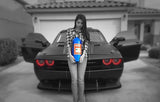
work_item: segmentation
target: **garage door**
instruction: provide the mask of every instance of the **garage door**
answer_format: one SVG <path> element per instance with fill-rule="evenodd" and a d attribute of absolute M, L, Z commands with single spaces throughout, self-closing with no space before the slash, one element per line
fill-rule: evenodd
<path fill-rule="evenodd" d="M 121 28 L 120 23 L 120 19 L 114 19 L 110 20 L 88 20 L 87 26 L 88 25 L 90 27 L 92 27 L 100 30 L 103 34 L 108 42 L 111 40 L 112 40 L 112 39 L 116 34 L 120 32 L 120 26 Z"/>
<path fill-rule="evenodd" d="M 71 28 L 74 26 L 74 21 L 70 20 L 41 20 L 40 23 L 39 27 L 39 31 L 38 32 L 42 33 L 48 40 L 49 42 L 53 42 L 54 39 L 59 32 L 64 29 Z M 110 41 L 120 30 L 120 20 L 118 19 L 112 19 L 106 20 L 102 19 L 104 20 L 98 19 L 100 20 L 87 20 L 87 26 L 90 27 L 98 29 L 103 33 L 107 41 Z"/>

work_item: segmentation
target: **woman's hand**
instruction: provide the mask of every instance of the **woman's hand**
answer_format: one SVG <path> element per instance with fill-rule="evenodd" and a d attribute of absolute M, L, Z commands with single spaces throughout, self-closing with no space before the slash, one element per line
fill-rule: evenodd
<path fill-rule="evenodd" d="M 71 62 L 71 63 L 75 63 L 75 58 L 71 55 L 73 54 L 69 53 L 69 58 Z"/>
<path fill-rule="evenodd" d="M 85 57 L 86 53 L 86 51 L 85 50 L 80 58 L 79 64 L 80 63 L 82 63 Z"/>

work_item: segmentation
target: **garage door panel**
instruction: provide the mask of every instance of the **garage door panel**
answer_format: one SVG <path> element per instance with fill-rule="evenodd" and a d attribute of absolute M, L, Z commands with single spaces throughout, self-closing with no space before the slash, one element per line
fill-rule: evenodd
<path fill-rule="evenodd" d="M 48 40 L 51 44 L 52 43 L 58 33 L 62 30 L 74 27 L 74 20 L 62 20 L 64 21 L 60 20 L 41 20 L 39 24 L 39 31 L 36 31 L 42 33 Z M 98 29 L 103 33 L 105 37 L 108 42 L 112 40 L 112 39 L 116 34 L 120 32 L 120 20 L 118 19 L 112 19 L 106 20 L 102 19 L 104 20 L 87 20 L 87 26 L 90 27 Z"/>
<path fill-rule="evenodd" d="M 40 27 L 39 32 L 41 33 L 47 38 L 50 43 L 52 43 L 55 38 L 60 31 L 65 29 L 72 28 L 74 24 L 73 21 L 42 21 L 41 20 L 40 25 L 39 29 Z"/>

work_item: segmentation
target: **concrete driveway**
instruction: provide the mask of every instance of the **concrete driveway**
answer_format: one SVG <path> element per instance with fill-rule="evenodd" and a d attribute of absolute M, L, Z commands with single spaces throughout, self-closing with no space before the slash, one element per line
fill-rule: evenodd
<path fill-rule="evenodd" d="M 87 102 L 159 102 L 160 98 L 160 68 L 154 66 L 143 62 L 142 60 L 138 59 L 138 60 L 130 62 L 125 63 L 124 70 L 124 72 L 121 78 L 121 82 L 122 86 L 120 89 L 107 90 L 96 92 L 88 92 L 86 95 Z M 0 74 L 0 102 L 72 102 L 72 96 L 70 92 L 62 92 L 52 91 L 40 90 L 36 88 L 38 83 L 38 81 L 33 71 L 33 65 L 29 63 L 22 61 L 22 62 L 16 65 L 1 71 Z"/>

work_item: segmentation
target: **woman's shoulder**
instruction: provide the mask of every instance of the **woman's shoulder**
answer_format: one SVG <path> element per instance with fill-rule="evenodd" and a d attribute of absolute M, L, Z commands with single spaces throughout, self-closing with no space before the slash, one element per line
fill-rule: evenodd
<path fill-rule="evenodd" d="M 69 28 L 68 27 L 67 32 L 72 31 L 74 31 L 74 28 Z"/>

